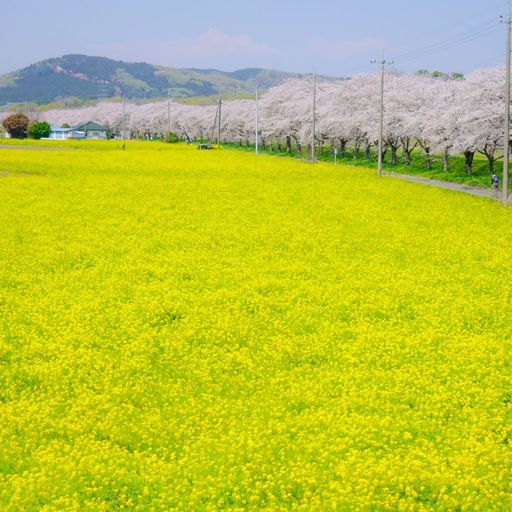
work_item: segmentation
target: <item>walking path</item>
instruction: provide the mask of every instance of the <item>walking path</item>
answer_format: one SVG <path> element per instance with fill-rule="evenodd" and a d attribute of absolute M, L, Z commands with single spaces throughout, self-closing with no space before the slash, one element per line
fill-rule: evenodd
<path fill-rule="evenodd" d="M 456 183 L 442 181 L 433 179 L 425 178 L 419 176 L 409 175 L 392 172 L 388 174 L 384 174 L 384 176 L 401 179 L 407 181 L 425 184 L 430 186 L 463 192 L 468 194 L 497 200 L 501 199 L 501 190 L 499 194 L 494 194 L 490 188 L 478 187 Z"/>

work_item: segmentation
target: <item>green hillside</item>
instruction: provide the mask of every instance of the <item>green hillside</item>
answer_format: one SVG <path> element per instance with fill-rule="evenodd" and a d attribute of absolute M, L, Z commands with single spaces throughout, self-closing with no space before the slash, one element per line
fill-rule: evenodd
<path fill-rule="evenodd" d="M 0 76 L 0 104 L 28 102 L 46 103 L 65 98 L 98 99 L 124 95 L 132 99 L 154 98 L 166 96 L 168 92 L 175 98 L 217 95 L 220 85 L 227 95 L 237 95 L 252 92 L 256 83 L 264 88 L 275 86 L 289 78 L 296 78 L 304 75 L 278 71 L 252 68 L 229 72 L 215 70 L 181 69 L 152 65 L 145 63 L 131 63 L 109 59 L 104 57 L 93 57 L 82 55 L 67 55 L 62 57 L 49 59 L 8 74 Z"/>

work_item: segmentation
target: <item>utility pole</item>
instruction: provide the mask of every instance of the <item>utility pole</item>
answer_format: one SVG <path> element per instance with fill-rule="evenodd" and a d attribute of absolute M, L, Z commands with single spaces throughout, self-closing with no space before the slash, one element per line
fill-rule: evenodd
<path fill-rule="evenodd" d="M 502 201 L 505 206 L 508 202 L 509 174 L 509 159 L 510 149 L 509 145 L 510 137 L 510 96 L 511 74 L 511 36 L 512 14 L 512 1 L 509 0 L 509 11 L 508 16 L 505 22 L 507 25 L 506 50 L 506 63 L 505 86 L 505 98 L 504 129 L 504 147 L 503 170 Z"/>
<path fill-rule="evenodd" d="M 123 94 L 123 107 L 122 126 L 122 139 L 125 140 L 126 138 L 125 126 L 126 114 L 126 104 L 125 97 Z"/>
<path fill-rule="evenodd" d="M 170 92 L 168 89 L 168 106 L 167 104 L 168 110 L 168 132 L 170 135 L 171 131 L 171 103 Z"/>
<path fill-rule="evenodd" d="M 383 135 L 384 113 L 384 68 L 386 64 L 392 65 L 394 63 L 391 61 L 386 61 L 383 56 L 381 60 L 374 60 L 370 63 L 380 64 L 381 68 L 380 87 L 380 111 L 379 130 L 378 153 L 378 165 L 377 172 L 378 176 L 382 176 L 382 170 L 383 164 L 382 160 L 383 146 Z"/>
<path fill-rule="evenodd" d="M 217 104 L 214 121 L 213 123 L 211 132 L 209 140 L 210 145 L 212 145 L 214 140 L 215 133 L 217 125 L 217 122 L 219 110 L 219 105 Z"/>
<path fill-rule="evenodd" d="M 221 133 L 221 119 L 222 99 L 222 87 L 220 87 L 219 101 L 218 110 L 218 149 L 220 149 Z"/>
<path fill-rule="evenodd" d="M 258 155 L 259 153 L 259 105 L 258 90 L 258 86 L 256 86 L 255 91 L 256 112 L 255 123 L 255 154 Z"/>
<path fill-rule="evenodd" d="M 312 117 L 312 126 L 311 149 L 311 163 L 315 163 L 316 159 L 315 146 L 316 124 L 316 85 L 317 77 L 316 79 L 316 72 L 313 77 L 313 94 Z"/>

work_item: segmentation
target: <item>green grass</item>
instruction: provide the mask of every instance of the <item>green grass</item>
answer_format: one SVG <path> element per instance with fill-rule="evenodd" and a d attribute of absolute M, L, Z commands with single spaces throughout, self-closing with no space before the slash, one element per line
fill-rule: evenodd
<path fill-rule="evenodd" d="M 451 156 L 449 160 L 449 170 L 444 172 L 442 156 L 437 154 L 433 154 L 431 170 L 425 169 L 425 158 L 419 151 L 415 150 L 412 155 L 411 165 L 406 165 L 401 162 L 402 156 L 399 152 L 399 164 L 392 166 L 389 161 L 391 156 L 388 151 L 383 166 L 384 172 L 392 172 L 418 176 L 426 178 L 469 185 L 479 187 L 490 188 L 490 178 L 487 159 L 476 152 L 473 164 L 473 172 L 469 176 L 464 170 L 464 156 Z M 338 154 L 337 163 L 357 167 L 377 167 L 377 155 L 373 150 L 370 159 L 366 160 L 363 156 L 363 151 L 358 158 L 354 158 L 353 152 L 349 149 L 342 159 Z M 309 159 L 311 155 L 307 152 L 299 153 L 294 149 L 289 153 L 284 150 L 278 151 L 274 143 L 272 150 L 268 148 L 264 149 L 260 148 L 262 154 L 303 159 Z M 317 150 L 317 161 L 334 163 L 334 157 L 330 152 L 329 147 L 325 146 L 322 154 Z M 234 149 L 250 152 L 254 152 L 254 145 L 244 146 L 229 143 L 224 146 Z M 498 160 L 495 164 L 495 172 L 502 182 L 502 160 Z"/>

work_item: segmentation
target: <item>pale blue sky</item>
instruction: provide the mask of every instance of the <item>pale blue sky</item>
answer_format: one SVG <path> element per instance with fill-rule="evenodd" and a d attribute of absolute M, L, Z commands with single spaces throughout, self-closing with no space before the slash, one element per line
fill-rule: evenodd
<path fill-rule="evenodd" d="M 402 70 L 411 71 L 423 68 L 468 72 L 473 69 L 502 63 L 504 59 L 505 29 L 499 22 L 499 15 L 507 12 L 507 0 L 430 0 L 419 2 L 412 0 L 365 1 L 323 0 L 310 1 L 299 0 L 219 1 L 110 0 L 85 0 L 80 2 L 65 0 L 0 0 L 2 16 L 0 73 L 20 68 L 37 61 L 70 53 L 82 53 L 132 61 L 142 61 L 176 67 L 215 68 L 230 71 L 246 67 L 262 67 L 301 72 L 315 72 L 337 76 L 372 70 L 369 60 L 379 57 L 383 51 Z"/>

